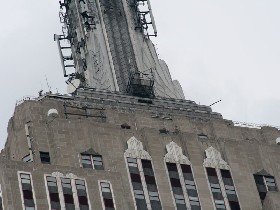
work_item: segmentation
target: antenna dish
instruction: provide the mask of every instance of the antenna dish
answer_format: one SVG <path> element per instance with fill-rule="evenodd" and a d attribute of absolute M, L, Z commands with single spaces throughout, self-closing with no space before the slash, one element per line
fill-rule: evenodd
<path fill-rule="evenodd" d="M 72 80 L 68 83 L 67 92 L 69 94 L 70 94 L 74 93 L 77 89 L 77 87 L 78 89 L 81 83 L 82 82 L 78 79 L 74 79 Z"/>

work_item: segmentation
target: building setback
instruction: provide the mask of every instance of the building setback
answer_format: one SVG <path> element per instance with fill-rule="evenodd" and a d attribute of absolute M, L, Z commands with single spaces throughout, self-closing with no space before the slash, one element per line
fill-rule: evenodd
<path fill-rule="evenodd" d="M 211 112 L 211 108 L 198 105 L 191 101 L 168 99 L 145 99 L 108 92 L 94 92 L 90 90 L 79 90 L 76 96 L 68 96 L 48 94 L 36 99 L 25 101 L 16 107 L 14 115 L 10 120 L 8 130 L 9 136 L 1 156 L 1 186 L 4 209 L 25 209 L 24 206 L 32 206 L 26 209 L 108 209 L 130 210 L 135 209 L 177 209 L 187 209 L 192 203 L 192 209 L 201 209 L 205 210 L 222 209 L 266 210 L 279 209 L 279 194 L 276 183 L 279 183 L 279 146 L 275 143 L 280 134 L 279 130 L 271 127 L 264 127 L 257 129 L 236 126 L 230 121 L 222 119 L 221 115 Z M 64 184 L 62 180 L 71 181 L 71 185 Z M 84 186 L 77 186 L 81 182 Z M 108 187 L 103 189 L 103 185 Z"/>
<path fill-rule="evenodd" d="M 221 114 L 212 112 L 211 107 L 200 105 L 185 99 L 179 83 L 172 80 L 167 65 L 158 59 L 149 37 L 157 34 L 149 1 L 101 0 L 74 0 L 61 2 L 61 17 L 66 34 L 55 36 L 59 46 L 65 75 L 69 78 L 69 95 L 47 93 L 35 98 L 26 98 L 18 102 L 13 115 L 8 124 L 8 137 L 0 158 L 0 210 L 134 210 L 280 210 L 280 196 L 277 183 L 280 184 L 280 132 L 278 128 L 266 126 L 255 128 L 237 125 L 232 121 L 224 119 Z M 142 4 L 148 4 L 148 11 L 139 11 Z M 61 46 L 66 39 L 71 43 L 69 48 Z M 72 55 L 66 57 L 63 51 L 70 48 Z M 75 73 L 67 74 L 70 67 L 75 67 Z M 146 25 L 152 26 L 154 34 L 147 30 Z M 146 14 L 150 14 L 150 21 L 145 20 Z M 146 66 L 152 62 L 155 66 Z M 74 62 L 71 66 L 68 61 Z"/>

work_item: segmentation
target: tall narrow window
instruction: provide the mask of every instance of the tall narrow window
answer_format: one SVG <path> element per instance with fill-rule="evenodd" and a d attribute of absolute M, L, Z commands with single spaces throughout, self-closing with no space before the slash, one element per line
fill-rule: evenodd
<path fill-rule="evenodd" d="M 62 209 L 61 208 L 59 194 L 58 190 L 57 181 L 55 177 L 48 176 L 46 177 L 47 183 L 47 184 L 49 195 L 51 209 L 58 210 Z"/>
<path fill-rule="evenodd" d="M 210 188 L 215 206 L 217 210 L 221 210 L 225 209 L 230 210 L 240 210 L 241 208 L 239 202 L 238 197 L 231 174 L 229 165 L 222 158 L 220 153 L 215 148 L 211 147 L 206 150 L 206 159 L 204 160 L 204 164 L 206 171 Z"/>
<path fill-rule="evenodd" d="M 114 210 L 115 208 L 114 200 L 113 195 L 111 188 L 111 186 L 109 182 L 107 182 L 101 181 L 100 184 L 101 193 L 104 207 L 105 210 Z"/>
<path fill-rule="evenodd" d="M 140 210 L 147 210 L 147 204 L 146 199 L 144 193 L 143 186 L 140 173 L 137 162 L 137 159 L 135 158 L 127 158 L 128 167 L 130 175 L 132 186 L 136 203 L 137 209 Z"/>
<path fill-rule="evenodd" d="M 74 201 L 72 188 L 71 183 L 71 179 L 67 178 L 62 178 L 61 181 L 64 197 L 65 204 L 66 210 L 70 210 L 75 209 L 75 206 Z"/>
<path fill-rule="evenodd" d="M 183 155 L 182 150 L 175 142 L 172 142 L 166 145 L 167 153 L 164 158 L 166 163 L 167 168 L 171 187 L 175 204 L 177 210 L 185 210 L 189 209 L 194 210 L 201 210 L 200 202 L 195 182 L 194 178 L 192 173 L 191 164 L 187 157 Z"/>
<path fill-rule="evenodd" d="M 33 188 L 31 180 L 31 175 L 27 173 L 19 173 L 19 178 L 20 178 L 22 194 L 23 204 L 25 210 L 35 210 L 35 199 L 33 191 Z"/>
<path fill-rule="evenodd" d="M 226 209 L 225 203 L 221 188 L 218 177 L 217 173 L 215 168 L 211 168 L 207 167 L 206 170 L 212 194 L 214 201 L 215 206 L 217 210 L 224 209 Z"/>
<path fill-rule="evenodd" d="M 127 143 L 128 144 L 128 148 L 125 153 L 131 184 L 135 201 L 135 206 L 137 210 L 149 210 L 147 209 L 156 210 L 161 210 L 162 208 L 160 198 L 158 191 L 156 180 L 151 160 L 151 156 L 144 149 L 142 143 L 134 137 L 130 138 Z"/>
<path fill-rule="evenodd" d="M 233 181 L 230 171 L 225 169 L 220 169 L 223 182 L 225 187 L 226 193 L 231 210 L 240 210 L 240 207 L 236 191 Z"/>
<path fill-rule="evenodd" d="M 80 209 L 83 210 L 89 210 L 89 207 L 87 195 L 87 191 L 86 187 L 85 182 L 84 180 L 77 180 L 79 179 L 75 180 L 75 182 L 77 193 L 79 204 Z"/>
<path fill-rule="evenodd" d="M 141 159 L 144 175 L 147 187 L 149 198 L 151 206 L 152 209 L 157 210 L 162 208 L 158 192 L 157 186 L 153 169 L 152 164 L 150 160 L 142 159 Z"/>
<path fill-rule="evenodd" d="M 181 183 L 180 178 L 177 167 L 176 163 L 169 163 L 167 162 L 166 164 L 167 166 L 170 182 L 177 209 L 182 210 L 187 210 L 184 193 L 183 194 L 183 189 Z"/>
<path fill-rule="evenodd" d="M 260 198 L 262 203 L 263 203 L 265 198 L 268 191 L 278 191 L 277 188 L 276 182 L 274 177 L 272 176 L 264 170 L 263 170 L 255 174 L 254 175 L 255 183 L 256 183 Z"/>
<path fill-rule="evenodd" d="M 65 176 L 60 173 L 56 172 L 51 175 L 46 177 L 47 187 L 50 209 L 53 210 L 62 210 L 60 209 L 71 210 L 79 209 L 82 210 L 89 210 L 90 208 L 87 192 L 86 184 L 85 180 L 79 178 L 72 174 L 68 174 Z"/>
<path fill-rule="evenodd" d="M 102 157 L 100 154 L 96 153 L 93 149 L 89 149 L 88 151 L 81 153 L 81 163 L 83 168 L 92 168 L 98 170 L 104 170 L 103 162 Z"/>
<path fill-rule="evenodd" d="M 193 175 L 191 167 L 191 165 L 181 164 L 181 167 L 185 184 L 186 188 L 190 203 L 191 207 L 191 210 L 199 210 L 201 209 L 200 204 L 199 198 L 196 186 Z"/>

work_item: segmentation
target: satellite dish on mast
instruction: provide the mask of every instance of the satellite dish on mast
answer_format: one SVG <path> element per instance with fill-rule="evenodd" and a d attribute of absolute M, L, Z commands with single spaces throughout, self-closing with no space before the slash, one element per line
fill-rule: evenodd
<path fill-rule="evenodd" d="M 81 81 L 78 79 L 75 79 L 71 80 L 68 84 L 67 89 L 67 93 L 70 94 L 74 93 L 77 89 L 78 88 L 80 87 Z"/>

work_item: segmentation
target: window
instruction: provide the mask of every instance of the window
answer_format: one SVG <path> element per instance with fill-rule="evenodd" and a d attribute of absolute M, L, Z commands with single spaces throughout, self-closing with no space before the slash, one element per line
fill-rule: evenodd
<path fill-rule="evenodd" d="M 211 168 L 207 167 L 206 170 L 212 194 L 214 201 L 215 206 L 217 210 L 224 209 L 226 209 L 224 198 L 222 193 L 221 188 L 217 174 L 215 168 Z"/>
<path fill-rule="evenodd" d="M 72 210 L 72 209 L 74 210 L 75 208 L 73 193 L 73 190 L 71 184 L 71 179 L 67 178 L 61 178 L 61 182 L 64 198 L 66 210 Z"/>
<path fill-rule="evenodd" d="M 83 168 L 92 168 L 98 170 L 104 170 L 103 162 L 102 157 L 101 155 L 100 155 L 91 148 L 88 151 L 81 153 L 81 164 Z"/>
<path fill-rule="evenodd" d="M 92 168 L 98 170 L 104 170 L 103 164 L 102 157 L 101 155 L 95 155 L 81 154 L 81 161 L 83 168 Z"/>
<path fill-rule="evenodd" d="M 48 176 L 46 177 L 48 190 L 49 194 L 50 204 L 52 210 L 60 210 L 61 208 L 59 195 L 57 183 L 57 179 L 54 177 Z"/>
<path fill-rule="evenodd" d="M 183 210 L 187 210 L 185 199 L 182 186 L 181 184 L 179 175 L 176 163 L 169 163 L 167 162 L 166 164 L 168 171 L 170 181 L 173 194 L 175 201 L 175 202 L 177 209 Z"/>
<path fill-rule="evenodd" d="M 220 210 L 227 209 L 227 206 L 229 206 L 231 210 L 242 210 L 239 203 L 238 196 L 234 184 L 231 174 L 229 165 L 222 158 L 220 152 L 211 147 L 205 151 L 206 155 L 206 159 L 204 160 L 204 164 L 212 196 L 216 210 Z"/>
<path fill-rule="evenodd" d="M 121 125 L 121 128 L 124 129 L 131 129 L 131 126 L 126 123 L 125 123 Z"/>
<path fill-rule="evenodd" d="M 85 180 L 74 177 L 73 179 L 73 174 L 71 174 L 71 178 L 63 175 L 59 173 L 59 175 L 55 174 L 55 176 L 46 176 L 47 187 L 50 209 L 53 210 L 59 210 L 63 209 L 68 210 L 73 210 L 77 209 L 84 210 L 88 210 L 90 209 L 88 200 L 87 191 Z"/>
<path fill-rule="evenodd" d="M 31 157 L 30 153 L 29 155 L 27 155 L 24 157 L 22 159 L 23 162 L 33 162 L 31 158 Z"/>
<path fill-rule="evenodd" d="M 86 188 L 85 181 L 83 180 L 75 180 L 76 187 L 77 191 L 78 200 L 79 202 L 79 206 L 81 210 L 89 210 L 89 206 L 88 201 Z"/>
<path fill-rule="evenodd" d="M 191 207 L 191 210 L 199 210 L 201 209 L 200 204 L 199 198 L 196 186 L 193 175 L 191 167 L 191 165 L 181 164 L 180 164 L 183 176 L 186 189 L 189 199 Z"/>
<path fill-rule="evenodd" d="M 156 180 L 152 164 L 150 155 L 143 148 L 142 142 L 141 142 L 134 137 L 130 138 L 127 143 L 129 148 L 125 151 L 125 155 L 128 168 L 128 172 L 129 174 L 133 193 L 135 201 L 135 208 L 138 210 L 149 210 L 147 209 L 156 210 L 161 210 L 162 208 L 160 198 L 158 191 Z"/>
<path fill-rule="evenodd" d="M 237 195 L 233 181 L 231 174 L 229 170 L 221 169 L 221 174 L 224 186 L 225 186 L 226 193 L 231 210 L 239 210 L 241 209 L 239 203 Z"/>
<path fill-rule="evenodd" d="M 40 155 L 41 163 L 46 164 L 50 164 L 50 157 L 49 152 L 44 152 L 40 151 Z"/>
<path fill-rule="evenodd" d="M 19 177 L 21 185 L 21 191 L 23 204 L 23 208 L 26 210 L 35 210 L 36 204 L 35 205 L 35 200 L 34 196 L 32 183 L 31 176 L 29 173 L 19 173 Z"/>
<path fill-rule="evenodd" d="M 268 191 L 278 191 L 277 188 L 276 182 L 274 177 L 270 175 L 266 172 L 263 170 L 262 172 L 258 172 L 260 173 L 254 175 L 255 182 L 258 190 L 261 201 L 263 203 L 265 198 Z"/>
<path fill-rule="evenodd" d="M 191 167 L 190 162 L 187 157 L 183 155 L 182 150 L 175 142 L 172 142 L 166 145 L 167 153 L 164 158 L 166 163 L 168 173 L 170 181 L 170 185 L 173 193 L 173 196 L 177 210 L 201 210 L 201 208 L 198 194 Z"/>
<path fill-rule="evenodd" d="M 103 202 L 104 209 L 107 210 L 114 210 L 115 208 L 114 200 L 112 190 L 111 191 L 111 186 L 109 182 L 101 181 L 100 184 L 101 193 Z"/>

